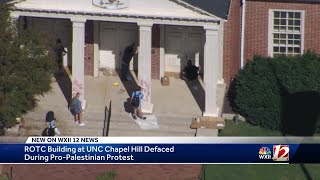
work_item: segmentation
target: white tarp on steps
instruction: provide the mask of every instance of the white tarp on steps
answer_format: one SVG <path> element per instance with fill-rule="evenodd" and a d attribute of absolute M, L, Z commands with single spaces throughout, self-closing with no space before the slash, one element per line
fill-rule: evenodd
<path fill-rule="evenodd" d="M 133 119 L 134 122 L 142 129 L 146 130 L 153 129 L 157 129 L 159 128 L 158 121 L 157 117 L 154 115 L 145 115 L 146 119 L 144 120 L 141 119 L 137 117 L 137 119 L 135 120 Z"/>

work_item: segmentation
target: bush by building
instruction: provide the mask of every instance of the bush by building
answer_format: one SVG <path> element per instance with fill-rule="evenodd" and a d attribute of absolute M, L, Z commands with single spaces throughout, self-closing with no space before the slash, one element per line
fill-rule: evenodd
<path fill-rule="evenodd" d="M 319 122 L 320 112 L 320 58 L 316 53 L 308 52 L 301 56 L 295 57 L 278 56 L 274 58 L 255 56 L 239 73 L 232 83 L 229 90 L 229 97 L 234 110 L 245 117 L 250 124 L 260 126 L 267 129 L 276 130 L 281 130 L 284 134 L 299 135 L 311 135 L 316 131 L 320 130 Z"/>

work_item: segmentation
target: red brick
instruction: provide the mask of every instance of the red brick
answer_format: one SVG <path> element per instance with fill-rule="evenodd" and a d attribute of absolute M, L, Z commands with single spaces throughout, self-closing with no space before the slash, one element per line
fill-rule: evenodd
<path fill-rule="evenodd" d="M 152 30 L 152 60 L 151 58 L 152 64 L 152 79 L 160 79 L 159 75 L 160 73 L 160 26 L 158 25 L 153 25 Z"/>
<path fill-rule="evenodd" d="M 85 75 L 89 75 L 93 76 L 94 74 L 94 38 L 93 21 L 87 21 L 85 25 L 85 63 Z"/>
<path fill-rule="evenodd" d="M 318 43 L 320 39 L 320 35 L 317 30 L 320 28 L 320 22 L 317 17 L 320 17 L 320 4 L 302 3 L 297 3 L 289 2 L 291 3 L 281 2 L 266 1 L 256 0 L 247 1 L 246 12 L 246 17 L 245 48 L 245 60 L 250 59 L 255 55 L 261 55 L 268 56 L 268 31 L 269 9 L 297 10 L 305 10 L 305 18 L 304 25 L 305 23 L 304 36 L 304 50 L 313 50 L 317 53 L 320 53 L 320 44 Z"/>
<path fill-rule="evenodd" d="M 240 61 L 241 33 L 241 0 L 232 0 L 231 8 L 227 22 L 224 25 L 224 41 L 223 68 L 223 77 L 226 83 L 229 84 L 231 80 L 235 77 L 240 68 Z"/>
<path fill-rule="evenodd" d="M 159 179 L 163 180 L 172 179 L 178 180 L 193 179 L 198 179 L 201 172 L 201 165 L 161 165 L 157 164 L 149 165 L 88 165 L 82 164 L 80 165 L 12 165 L 13 169 L 13 179 L 17 180 L 36 179 L 43 179 L 50 180 L 61 179 L 94 180 L 98 176 L 103 173 L 113 171 L 117 173 L 116 179 L 119 180 L 130 180 L 128 179 L 139 180 Z M 3 165 L 3 174 L 10 173 L 10 165 Z"/>

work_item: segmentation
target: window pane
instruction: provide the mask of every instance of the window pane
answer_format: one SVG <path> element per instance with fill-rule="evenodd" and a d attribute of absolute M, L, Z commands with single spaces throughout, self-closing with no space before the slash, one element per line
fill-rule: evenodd
<path fill-rule="evenodd" d="M 279 26 L 274 26 L 274 31 L 279 31 Z"/>
<path fill-rule="evenodd" d="M 281 31 L 286 31 L 286 26 L 280 26 L 280 31 L 283 32 Z"/>
<path fill-rule="evenodd" d="M 296 35 L 298 34 L 294 35 L 294 39 L 300 39 L 300 35 Z"/>
<path fill-rule="evenodd" d="M 295 20 L 294 24 L 297 26 L 300 26 L 300 20 Z"/>
<path fill-rule="evenodd" d="M 288 53 L 293 53 L 293 47 L 288 47 Z"/>
<path fill-rule="evenodd" d="M 294 13 L 293 12 L 289 12 L 288 14 L 289 18 L 294 18 Z"/>
<path fill-rule="evenodd" d="M 294 41 L 294 45 L 300 45 L 300 41 L 296 40 Z"/>
<path fill-rule="evenodd" d="M 293 32 L 294 30 L 295 29 L 291 26 L 288 27 L 288 32 Z"/>
<path fill-rule="evenodd" d="M 298 19 L 300 19 L 300 12 L 296 12 L 295 14 L 295 18 Z"/>
<path fill-rule="evenodd" d="M 282 45 L 286 45 L 286 40 L 280 40 L 280 44 Z"/>
<path fill-rule="evenodd" d="M 280 12 L 276 11 L 274 13 L 274 17 L 277 18 L 281 17 L 280 16 Z"/>
<path fill-rule="evenodd" d="M 288 40 L 288 44 L 293 44 L 293 40 Z"/>
<path fill-rule="evenodd" d="M 286 24 L 286 19 L 281 19 L 280 23 L 282 23 L 280 24 L 285 26 L 287 23 Z"/>
<path fill-rule="evenodd" d="M 274 25 L 279 25 L 280 24 L 280 20 L 278 19 L 274 19 Z"/>
<path fill-rule="evenodd" d="M 288 39 L 293 39 L 293 34 L 288 34 Z"/>
<path fill-rule="evenodd" d="M 300 48 L 298 47 L 294 47 L 294 52 L 296 53 L 300 53 Z"/>
<path fill-rule="evenodd" d="M 280 51 L 279 47 L 274 47 L 273 50 L 273 52 L 279 52 Z"/>
<path fill-rule="evenodd" d="M 282 39 L 286 39 L 286 34 L 280 34 L 280 38 Z"/>
<path fill-rule="evenodd" d="M 280 51 L 281 53 L 285 53 L 286 48 L 284 47 L 280 47 Z"/>
<path fill-rule="evenodd" d="M 279 38 L 279 34 L 274 34 L 274 38 Z"/>
<path fill-rule="evenodd" d="M 278 45 L 280 41 L 278 40 L 274 40 L 274 42 L 273 43 L 277 45 Z"/>
<path fill-rule="evenodd" d="M 285 12 L 281 12 L 281 18 L 286 18 L 287 17 L 287 13 Z"/>
<path fill-rule="evenodd" d="M 294 30 L 296 32 L 300 32 L 300 27 L 295 27 Z"/>
<path fill-rule="evenodd" d="M 293 22 L 293 20 L 288 20 L 288 24 L 291 25 L 293 25 L 294 20 Z"/>

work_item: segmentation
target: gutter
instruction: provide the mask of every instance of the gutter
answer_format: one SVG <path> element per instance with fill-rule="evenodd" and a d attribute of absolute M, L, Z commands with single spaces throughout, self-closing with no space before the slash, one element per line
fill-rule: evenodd
<path fill-rule="evenodd" d="M 244 38 L 245 32 L 245 20 L 246 4 L 246 0 L 242 0 L 242 9 L 241 24 L 241 52 L 240 56 L 241 60 L 241 65 L 240 63 L 241 70 L 244 66 L 244 46 L 245 36 Z"/>

